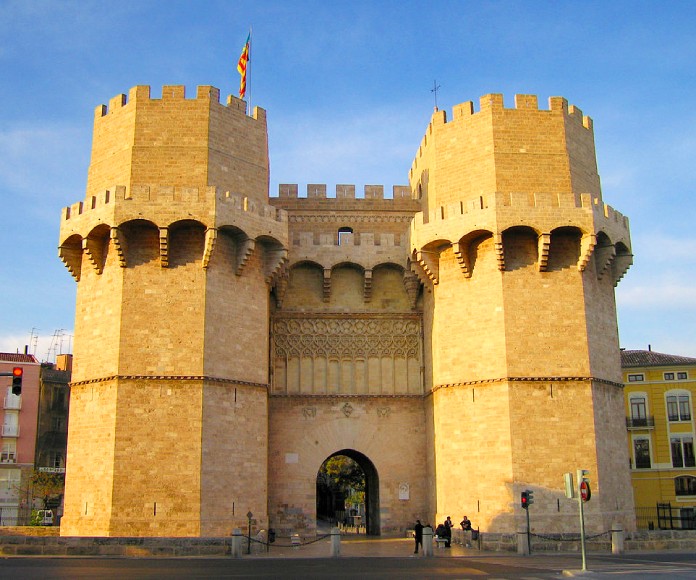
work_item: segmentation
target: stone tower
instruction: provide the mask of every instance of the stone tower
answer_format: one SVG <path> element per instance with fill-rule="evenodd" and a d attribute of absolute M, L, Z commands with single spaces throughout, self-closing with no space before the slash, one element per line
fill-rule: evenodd
<path fill-rule="evenodd" d="M 287 227 L 283 212 L 266 205 L 269 175 L 265 111 L 256 108 L 252 118 L 245 114 L 245 103 L 234 98 L 221 105 L 217 88 L 199 87 L 195 98 L 186 100 L 183 86 L 164 86 L 162 99 L 151 99 L 148 86 L 139 86 L 96 109 L 92 155 L 85 200 L 66 209 L 61 223 L 60 256 L 78 283 L 65 510 L 61 528 L 63 535 L 207 536 L 229 534 L 230 528 L 247 524 L 246 512 L 254 505 L 254 518 L 265 519 L 267 484 L 268 287 L 286 259 Z"/>
<path fill-rule="evenodd" d="M 476 114 L 471 102 L 457 106 L 449 123 L 443 111 L 435 112 L 411 168 L 409 183 L 424 207 L 412 223 L 410 240 L 413 265 L 424 284 L 424 344 L 433 481 L 431 501 L 438 522 L 448 515 L 471 513 L 484 530 L 514 531 L 521 522 L 520 492 L 526 488 L 535 491 L 534 522 L 537 530 L 574 530 L 577 507 L 561 494 L 562 473 L 588 468 L 597 496 L 588 506 L 593 529 L 607 530 L 614 519 L 632 527 L 632 495 L 624 444 L 623 406 L 614 287 L 632 262 L 627 219 L 603 203 L 596 164 L 592 121 L 561 98 L 551 98 L 549 110 L 539 110 L 536 97 L 517 95 L 514 108 L 504 108 L 502 95 L 485 95 Z"/>
<path fill-rule="evenodd" d="M 332 198 L 322 184 L 310 184 L 301 198 L 296 185 L 281 184 L 278 198 L 268 198 L 269 166 L 265 111 L 257 108 L 249 118 L 244 102 L 232 97 L 221 105 L 218 90 L 205 86 L 187 100 L 182 86 L 164 87 L 161 98 L 151 98 L 149 87 L 139 86 L 96 109 L 93 147 L 85 200 L 66 209 L 61 223 L 60 256 L 78 283 L 63 536 L 217 536 L 246 525 L 251 511 L 253 531 L 273 526 L 280 535 L 315 533 L 319 499 L 318 470 L 328 458 L 341 454 L 355 459 L 366 475 L 364 527 L 371 534 L 403 533 L 417 518 L 434 523 L 466 514 L 486 532 L 515 532 L 524 517 L 518 503 L 521 489 L 535 490 L 534 529 L 546 533 L 576 531 L 576 504 L 563 496 L 563 472 L 590 469 L 594 496 L 588 507 L 588 530 L 603 531 L 615 520 L 634 526 L 623 410 L 614 287 L 631 263 L 628 221 L 602 202 L 591 120 L 560 98 L 551 98 L 549 110 L 539 110 L 535 96 L 517 96 L 515 108 L 504 108 L 501 95 L 483 96 L 478 113 L 469 102 L 455 108 L 453 121 L 436 111 L 412 165 L 409 186 L 394 186 L 389 198 L 382 186 L 368 185 L 359 197 L 353 185 L 338 185 Z"/>

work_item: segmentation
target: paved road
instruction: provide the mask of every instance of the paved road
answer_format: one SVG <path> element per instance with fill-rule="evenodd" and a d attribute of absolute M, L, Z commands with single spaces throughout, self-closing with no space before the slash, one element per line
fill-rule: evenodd
<path fill-rule="evenodd" d="M 93 579 L 103 580 L 131 578 L 138 579 L 200 579 L 223 578 L 272 579 L 281 578 L 308 580 L 321 578 L 344 579 L 361 578 L 369 580 L 391 578 L 405 579 L 426 578 L 484 578 L 488 580 L 506 579 L 525 580 L 562 578 L 564 573 L 579 572 L 580 555 L 534 555 L 530 557 L 507 555 L 484 554 L 479 556 L 430 558 L 410 557 L 353 557 L 336 559 L 324 558 L 246 558 L 239 560 L 216 558 L 169 559 L 165 558 L 130 559 L 126 558 L 18 557 L 0 559 L 0 578 L 27 579 Z M 696 579 L 696 553 L 663 552 L 624 555 L 620 557 L 590 555 L 588 559 L 589 578 L 628 579 L 668 578 L 672 580 Z"/>

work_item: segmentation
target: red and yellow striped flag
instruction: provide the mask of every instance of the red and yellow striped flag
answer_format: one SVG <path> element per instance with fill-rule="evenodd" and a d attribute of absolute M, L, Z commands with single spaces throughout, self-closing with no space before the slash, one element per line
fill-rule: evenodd
<path fill-rule="evenodd" d="M 241 76 L 240 82 L 239 97 L 244 98 L 246 90 L 247 64 L 250 58 L 250 32 L 245 44 L 238 62 L 237 69 Z"/>

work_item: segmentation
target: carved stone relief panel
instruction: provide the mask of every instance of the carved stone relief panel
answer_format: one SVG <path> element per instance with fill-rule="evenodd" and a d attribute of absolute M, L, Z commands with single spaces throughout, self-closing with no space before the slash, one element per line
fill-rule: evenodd
<path fill-rule="evenodd" d="M 274 364 L 273 393 L 332 394 L 421 394 L 422 390 L 420 374 L 421 362 L 421 320 L 419 316 L 378 316 L 333 315 L 322 317 L 275 317 L 272 328 Z"/>

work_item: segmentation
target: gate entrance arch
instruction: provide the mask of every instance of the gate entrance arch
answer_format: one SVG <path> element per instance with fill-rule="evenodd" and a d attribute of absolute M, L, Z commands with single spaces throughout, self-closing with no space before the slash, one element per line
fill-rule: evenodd
<path fill-rule="evenodd" d="M 364 521 L 365 531 L 367 535 L 380 536 L 379 499 L 379 477 L 376 468 L 370 459 L 362 453 L 352 449 L 343 449 L 328 456 L 322 464 L 322 466 L 329 460 L 334 457 L 343 456 L 350 458 L 358 465 L 364 474 L 365 486 L 365 516 Z M 319 486 L 317 484 L 317 505 L 321 500 L 319 490 Z"/>

